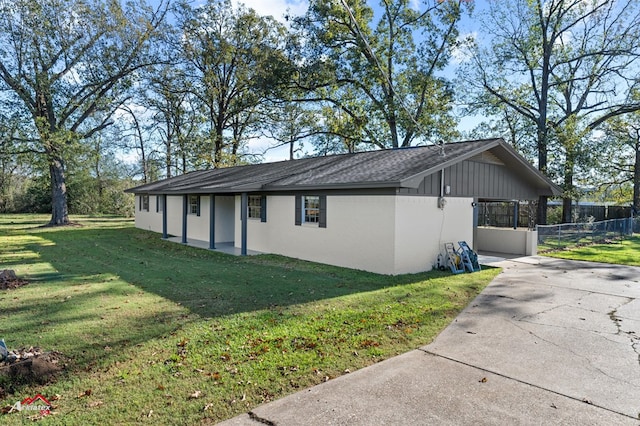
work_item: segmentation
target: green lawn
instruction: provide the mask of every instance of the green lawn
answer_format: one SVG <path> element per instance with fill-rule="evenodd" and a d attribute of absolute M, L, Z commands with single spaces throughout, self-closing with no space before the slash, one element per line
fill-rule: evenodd
<path fill-rule="evenodd" d="M 439 272 L 390 277 L 268 255 L 236 257 L 162 241 L 157 234 L 134 229 L 130 220 L 115 218 L 72 218 L 81 224 L 63 228 L 39 228 L 46 216 L 0 215 L 0 269 L 13 269 L 31 284 L 14 290 L 0 291 L 0 334 L 11 348 L 34 346 L 61 352 L 66 358 L 66 369 L 54 384 L 42 385 L 19 385 L 0 378 L 0 386 L 11 392 L 0 401 L 2 407 L 39 393 L 54 400 L 55 414 L 42 420 L 45 424 L 211 424 L 244 412 L 258 405 L 429 343 L 500 271 L 496 269 L 455 276 Z M 3 424 L 23 424 L 30 414 L 23 412 L 0 416 Z"/>
<path fill-rule="evenodd" d="M 597 244 L 575 247 L 558 251 L 550 251 L 541 254 L 547 256 L 566 259 L 598 262 L 636 266 L 640 266 L 640 235 L 631 237 L 605 244 Z"/>

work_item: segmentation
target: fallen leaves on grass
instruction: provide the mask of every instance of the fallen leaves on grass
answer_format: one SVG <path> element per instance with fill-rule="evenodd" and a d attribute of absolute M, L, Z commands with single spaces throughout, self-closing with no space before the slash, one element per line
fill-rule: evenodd
<path fill-rule="evenodd" d="M 91 389 L 87 389 L 82 393 L 77 396 L 77 398 L 81 398 L 91 396 L 92 392 L 92 390 Z"/>
<path fill-rule="evenodd" d="M 15 289 L 25 285 L 29 284 L 28 281 L 18 278 L 14 270 L 5 269 L 5 270 L 0 271 L 0 290 Z"/>

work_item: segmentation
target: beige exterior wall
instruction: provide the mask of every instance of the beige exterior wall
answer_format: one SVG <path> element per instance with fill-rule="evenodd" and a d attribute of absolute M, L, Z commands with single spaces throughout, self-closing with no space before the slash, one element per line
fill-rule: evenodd
<path fill-rule="evenodd" d="M 156 212 L 156 196 L 150 195 L 149 198 L 149 211 L 141 210 L 139 208 L 141 195 L 135 195 L 135 227 L 156 232 L 162 232 L 162 212 Z"/>
<path fill-rule="evenodd" d="M 444 251 L 444 243 L 453 242 L 457 245 L 458 241 L 465 241 L 473 248 L 473 215 L 472 198 L 446 198 L 444 208 L 440 209 L 437 205 L 438 197 L 397 196 L 395 226 L 396 230 L 395 243 L 395 263 L 394 274 L 413 273 L 429 270 L 435 265 L 438 254 Z"/>
<path fill-rule="evenodd" d="M 291 195 L 267 196 L 267 222 L 262 222 L 258 219 L 247 219 L 247 249 L 267 253 L 273 253 L 301 259 L 385 274 L 397 274 L 421 272 L 432 268 L 445 242 L 467 241 L 473 247 L 473 217 L 472 198 L 448 198 L 444 209 L 437 208 L 437 197 L 407 196 L 353 196 L 327 195 L 327 228 L 321 228 L 316 225 L 295 225 L 295 197 Z M 237 248 L 241 243 L 240 196 L 216 198 L 216 242 L 233 242 Z M 209 197 L 204 195 L 201 199 L 201 216 L 187 215 L 188 237 L 205 241 L 209 239 Z M 182 235 L 182 196 L 169 196 L 168 201 L 168 233 L 174 235 Z M 155 213 L 155 200 L 149 204 L 153 212 L 136 212 L 136 226 L 158 232 L 162 232 L 162 213 Z"/>
<path fill-rule="evenodd" d="M 306 260 L 387 274 L 393 273 L 394 229 L 392 225 L 395 213 L 394 196 L 327 196 L 327 228 L 321 228 L 316 225 L 295 225 L 295 197 L 291 195 L 267 196 L 267 223 L 251 218 L 247 224 L 247 249 L 269 253 L 273 253 Z M 236 221 L 236 247 L 240 246 L 241 223 Z M 238 196 L 236 203 L 239 209 L 240 200 Z"/>
<path fill-rule="evenodd" d="M 182 235 L 182 220 L 183 198 L 182 196 L 167 196 L 167 231 L 169 235 L 173 235 L 178 236 Z"/>
<path fill-rule="evenodd" d="M 532 231 L 521 228 L 517 229 L 486 227 L 478 227 L 477 243 L 478 247 L 476 250 L 499 253 L 525 255 L 537 255 L 537 231 Z"/>

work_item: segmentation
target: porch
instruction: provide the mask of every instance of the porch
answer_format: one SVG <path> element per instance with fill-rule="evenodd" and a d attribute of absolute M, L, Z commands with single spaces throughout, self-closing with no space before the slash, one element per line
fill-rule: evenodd
<path fill-rule="evenodd" d="M 233 242 L 228 242 L 216 243 L 214 249 L 209 249 L 209 242 L 207 241 L 190 238 L 187 238 L 187 242 L 186 245 L 202 249 L 206 249 L 223 253 L 238 256 L 242 256 L 241 248 L 235 247 Z M 178 236 L 179 237 L 169 237 L 165 239 L 168 241 L 182 244 L 182 237 Z M 247 255 L 253 255 L 264 254 L 257 251 L 251 250 L 247 250 Z"/>

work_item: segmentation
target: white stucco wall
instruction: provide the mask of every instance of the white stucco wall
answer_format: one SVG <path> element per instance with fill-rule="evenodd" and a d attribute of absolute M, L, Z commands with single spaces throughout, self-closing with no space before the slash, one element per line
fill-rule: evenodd
<path fill-rule="evenodd" d="M 395 261 L 394 274 L 415 273 L 431 269 L 435 264 L 438 254 L 444 251 L 444 243 L 453 242 L 457 248 L 458 241 L 465 241 L 473 248 L 473 198 L 446 198 L 446 203 L 443 209 L 437 207 L 437 197 L 398 196 L 396 200 L 395 234 Z"/>

